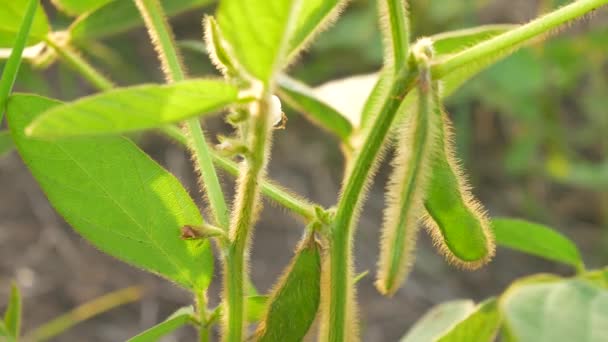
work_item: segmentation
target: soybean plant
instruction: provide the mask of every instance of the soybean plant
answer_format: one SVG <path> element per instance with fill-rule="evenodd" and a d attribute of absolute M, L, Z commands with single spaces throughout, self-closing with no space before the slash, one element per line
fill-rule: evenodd
<path fill-rule="evenodd" d="M 65 31 L 53 32 L 37 0 L 0 0 L 0 48 L 12 48 L 0 82 L 0 117 L 6 110 L 9 132 L 0 132 L 6 147 L 12 143 L 53 206 L 79 234 L 102 251 L 132 265 L 161 276 L 190 291 L 196 308 L 181 308 L 172 316 L 129 341 L 153 341 L 188 323 L 198 330 L 201 342 L 211 339 L 217 323 L 222 341 L 301 341 L 315 325 L 319 341 L 359 341 L 360 330 L 353 253 L 355 231 L 366 194 L 382 157 L 393 147 L 392 173 L 388 183 L 376 284 L 381 294 L 390 296 L 406 285 L 420 226 L 424 226 L 448 262 L 464 269 L 478 269 L 492 260 L 496 244 L 574 266 L 578 274 L 576 278 L 536 277 L 517 282 L 502 296 L 476 305 L 470 301 L 450 302 L 431 311 L 404 337 L 404 341 L 492 341 L 500 330 L 508 341 L 599 341 L 608 336 L 600 322 L 608 321 L 606 309 L 608 273 L 602 270 L 586 271 L 576 247 L 564 237 L 543 226 L 518 220 L 492 218 L 474 196 L 453 148 L 454 132 L 442 101 L 479 72 L 531 42 L 545 38 L 563 26 L 600 8 L 607 0 L 578 0 L 522 25 L 488 25 L 411 39 L 408 8 L 405 0 L 378 0 L 379 23 L 384 37 L 384 66 L 367 81 L 375 83 L 364 106 L 349 114 L 318 97 L 314 89 L 286 75 L 288 69 L 323 30 L 336 20 L 347 4 L 347 0 L 220 0 L 215 13 L 204 16 L 202 39 L 206 53 L 223 77 L 189 78 L 166 16 L 210 4 L 213 0 L 54 0 L 53 4 L 76 20 Z M 284 124 L 283 103 L 294 108 L 339 138 L 346 161 L 343 183 L 335 207 L 325 208 L 298 196 L 268 178 L 267 172 L 274 130 Z M 79 43 L 101 39 L 142 24 L 146 27 L 167 82 L 118 88 L 78 52 Z M 264 195 L 306 221 L 306 228 L 292 258 L 268 295 L 259 295 L 250 280 L 249 254 Z M 43 68 L 59 60 L 83 76 L 100 92 L 67 103 L 33 94 L 10 94 L 22 58 Z M 189 151 L 208 210 L 204 216 L 179 181 L 138 147 L 128 133 L 154 129 L 182 144 Z M 203 118 L 223 112 L 233 130 L 214 147 L 205 131 Z M 214 255 L 221 263 L 222 298 L 218 307 L 208 308 L 207 291 L 214 274 Z M 0 326 L 0 336 L 19 337 L 14 304 Z M 219 168 L 236 178 L 234 199 L 227 199 L 217 173 Z M 568 318 L 551 310 L 561 303 L 582 319 L 576 327 L 570 327 Z M 42 52 L 26 55 L 23 48 L 41 44 Z M 555 324 L 526 324 L 546 320 Z"/>

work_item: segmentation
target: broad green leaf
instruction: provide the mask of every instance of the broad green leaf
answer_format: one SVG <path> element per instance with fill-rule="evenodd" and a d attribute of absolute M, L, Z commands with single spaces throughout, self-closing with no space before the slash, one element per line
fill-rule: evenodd
<path fill-rule="evenodd" d="M 13 150 L 14 146 L 10 132 L 5 130 L 6 131 L 0 131 L 0 157 L 3 156 Z"/>
<path fill-rule="evenodd" d="M 83 98 L 73 102 L 54 107 L 36 118 L 26 130 L 30 136 L 49 138 L 121 133 L 154 128 L 181 121 L 193 117 L 214 112 L 236 101 L 238 96 L 238 89 L 222 81 L 204 80 L 190 80 L 164 85 L 146 85 L 117 89 Z"/>
<path fill-rule="evenodd" d="M 301 0 L 274 0 L 258 1 L 222 0 L 219 5 L 217 13 L 217 20 L 223 36 L 232 49 L 234 56 L 240 65 L 252 76 L 267 84 L 286 63 L 288 41 L 293 37 L 293 25 L 290 25 L 299 11 L 301 4 L 305 2 Z"/>
<path fill-rule="evenodd" d="M 115 0 L 92 12 L 82 15 L 70 26 L 71 38 L 77 41 L 92 39 L 101 39 L 139 26 L 143 26 L 144 23 L 133 1 L 131 0 Z M 210 5 L 215 0 L 161 0 L 162 7 L 168 16 L 173 16 L 192 9 Z"/>
<path fill-rule="evenodd" d="M 108 3 L 117 0 L 51 0 L 55 6 L 64 12 L 70 15 L 78 15 L 98 8 Z"/>
<path fill-rule="evenodd" d="M 521 342 L 604 342 L 608 334 L 608 292 L 585 281 L 576 279 L 539 283 L 515 283 L 503 295 L 500 301 L 500 308 L 504 317 L 506 330 L 511 340 Z"/>
<path fill-rule="evenodd" d="M 170 316 L 164 321 L 131 338 L 127 342 L 154 342 L 159 341 L 160 338 L 170 333 L 187 324 L 193 320 L 194 310 L 190 305 L 189 307 L 184 307 L 179 309 Z"/>
<path fill-rule="evenodd" d="M 279 88 L 279 96 L 291 107 L 304 114 L 314 122 L 319 124 L 322 127 L 335 134 L 344 141 L 350 136 L 353 128 L 351 123 L 340 113 L 330 105 L 326 103 L 315 95 L 314 90 L 299 82 L 286 76 L 282 76 L 278 78 Z"/>
<path fill-rule="evenodd" d="M 441 113 L 442 118 L 438 134 L 436 152 L 431 163 L 431 174 L 424 204 L 428 215 L 424 221 L 436 244 L 449 261 L 465 268 L 475 269 L 488 262 L 494 254 L 494 241 L 487 217 L 482 206 L 472 195 L 458 163 L 454 158 L 453 141 L 447 115 Z"/>
<path fill-rule="evenodd" d="M 19 0 L 0 0 L 0 48 L 11 48 L 16 40 L 19 30 L 26 15 L 29 1 Z M 37 6 L 28 39 L 25 45 L 28 46 L 33 45 L 43 40 L 50 31 L 50 27 L 42 6 Z"/>
<path fill-rule="evenodd" d="M 299 341 L 303 339 L 316 317 L 320 299 L 321 258 L 318 246 L 313 234 L 306 238 L 298 249 L 290 265 L 286 270 L 270 296 L 265 314 L 256 331 L 255 336 L 255 341 Z"/>
<path fill-rule="evenodd" d="M 12 284 L 11 291 L 7 308 L 4 315 L 4 323 L 8 334 L 16 339 L 20 336 L 20 332 L 22 313 L 22 301 L 19 289 L 15 284 Z"/>
<path fill-rule="evenodd" d="M 444 58 L 446 55 L 458 52 L 480 42 L 488 39 L 505 32 L 518 26 L 519 25 L 505 24 L 497 24 L 495 25 L 485 25 L 441 33 L 431 36 L 435 53 L 438 59 Z"/>
<path fill-rule="evenodd" d="M 492 298 L 479 304 L 471 314 L 466 318 L 447 331 L 442 337 L 437 340 L 439 342 L 468 342 L 472 341 L 479 342 L 493 342 L 501 323 L 501 319 L 496 299 Z"/>
<path fill-rule="evenodd" d="M 516 219 L 498 218 L 492 220 L 492 228 L 494 232 L 497 244 L 509 248 L 551 260 L 564 263 L 581 270 L 584 266 L 580 254 L 575 244 L 565 237 L 556 231 L 542 225 Z"/>
<path fill-rule="evenodd" d="M 430 342 L 435 341 L 466 318 L 475 311 L 475 305 L 473 301 L 469 300 L 457 300 L 440 304 L 434 307 L 418 320 L 405 336 L 401 340 L 401 342 Z"/>
<path fill-rule="evenodd" d="M 202 220 L 199 210 L 177 179 L 155 162 L 128 139 L 121 137 L 104 137 L 72 139 L 56 142 L 42 141 L 26 137 L 23 130 L 42 112 L 61 105 L 60 102 L 32 95 L 15 95 L 9 100 L 7 116 L 12 135 L 19 153 L 54 207 L 78 233 L 101 250 L 126 262 L 169 279 L 191 290 L 200 291 L 208 287 L 213 271 L 213 259 L 209 243 L 195 240 L 185 241 L 180 238 L 180 229 L 185 225 L 201 225 Z"/>
<path fill-rule="evenodd" d="M 7 99 L 11 92 L 19 70 L 20 65 L 22 60 L 22 56 L 28 37 L 33 32 L 32 27 L 34 24 L 37 9 L 39 9 L 38 0 L 31 0 L 27 1 L 18 1 L 18 3 L 23 5 L 23 12 L 20 18 L 21 20 L 18 24 L 18 30 L 10 43 L 12 47 L 9 58 L 3 70 L 0 80 L 0 125 L 2 122 L 3 116 Z M 5 13 L 3 8 L 3 12 L 0 12 L 0 30 L 2 23 L 2 13 Z M 0 46 L 2 38 L 2 31 L 0 31 Z"/>
<path fill-rule="evenodd" d="M 323 30 L 333 22 L 339 14 L 341 10 L 348 2 L 348 0 L 303 0 L 297 13 L 297 17 L 295 21 L 295 28 L 293 33 L 288 42 L 288 51 L 290 59 L 294 58 L 300 51 L 306 47 L 319 31 Z"/>

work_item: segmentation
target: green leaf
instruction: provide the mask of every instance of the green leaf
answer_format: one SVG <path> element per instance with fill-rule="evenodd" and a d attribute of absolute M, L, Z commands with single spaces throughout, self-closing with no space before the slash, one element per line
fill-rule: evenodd
<path fill-rule="evenodd" d="M 131 338 L 127 342 L 153 342 L 158 341 L 162 337 L 191 322 L 194 312 L 192 306 L 188 306 L 179 309 L 170 316 L 164 321 Z"/>
<path fill-rule="evenodd" d="M 267 310 L 255 333 L 255 341 L 301 341 L 308 331 L 316 316 L 320 299 L 321 258 L 318 245 L 312 233 L 303 242 L 297 251 L 290 266 L 286 269 L 272 293 L 268 301 Z"/>
<path fill-rule="evenodd" d="M 1 157 L 13 150 L 14 146 L 12 138 L 9 131 L 5 130 L 1 131 L 0 132 L 0 157 Z"/>
<path fill-rule="evenodd" d="M 28 134 L 35 137 L 52 138 L 71 136 L 78 136 L 121 133 L 154 128 L 181 121 L 193 117 L 214 112 L 236 101 L 238 96 L 238 89 L 222 81 L 204 80 L 189 80 L 165 85 L 145 85 L 118 89 L 82 98 L 73 102 L 54 107 L 35 119 L 27 129 Z"/>
<path fill-rule="evenodd" d="M 405 336 L 401 340 L 401 342 L 428 342 L 435 341 L 442 336 L 457 324 L 465 319 L 475 310 L 475 305 L 473 301 L 469 300 L 456 300 L 442 303 L 434 307 L 418 320 Z"/>
<path fill-rule="evenodd" d="M 72 39 L 78 41 L 92 39 L 100 39 L 140 26 L 145 25 L 133 0 L 115 0 L 92 12 L 82 15 L 71 25 L 70 30 Z M 162 6 L 168 16 L 173 16 L 192 9 L 210 5 L 215 0 L 161 0 Z"/>
<path fill-rule="evenodd" d="M 247 311 L 246 316 L 246 320 L 251 323 L 258 322 L 263 319 L 265 313 L 267 309 L 267 305 L 268 303 L 269 297 L 264 295 L 257 295 L 251 296 L 246 297 L 246 309 Z"/>
<path fill-rule="evenodd" d="M 467 342 L 471 341 L 482 342 L 493 342 L 501 323 L 501 319 L 496 299 L 492 298 L 480 303 L 468 317 L 457 324 L 436 341 L 441 342 Z"/>
<path fill-rule="evenodd" d="M 234 56 L 240 65 L 252 76 L 267 84 L 273 79 L 276 73 L 285 66 L 286 62 L 288 41 L 293 35 L 293 27 L 292 23 L 303 0 L 276 0 L 258 1 L 222 0 L 217 11 L 217 20 L 223 36 L 232 49 Z"/>
<path fill-rule="evenodd" d="M 29 17 L 28 8 L 30 2 L 22 0 L 0 0 L 0 8 L 3 8 L 0 12 L 0 48 L 12 48 L 17 38 L 20 28 L 26 17 Z M 42 6 L 37 6 L 38 0 L 34 9 L 35 13 L 27 41 L 24 45 L 28 46 L 33 45 L 43 40 L 50 31 L 49 23 L 43 10 Z"/>
<path fill-rule="evenodd" d="M 301 6 L 298 10 L 294 32 L 290 38 L 288 44 L 289 59 L 293 59 L 297 54 L 309 44 L 319 32 L 323 30 L 333 22 L 348 2 L 348 0 L 306 0 L 301 2 Z"/>
<path fill-rule="evenodd" d="M 438 59 L 444 58 L 447 55 L 459 52 L 473 45 L 503 33 L 518 26 L 513 24 L 496 24 L 494 25 L 483 25 L 475 27 L 451 31 L 438 34 L 432 36 L 433 46 Z"/>
<path fill-rule="evenodd" d="M 117 0 L 52 0 L 53 4 L 59 9 L 68 14 L 73 16 L 81 14 L 98 8 L 111 2 Z"/>
<path fill-rule="evenodd" d="M 0 340 L 4 342 L 16 342 L 16 338 L 12 336 L 11 335 L 8 330 L 5 324 L 1 319 L 0 321 Z"/>
<path fill-rule="evenodd" d="M 16 36 L 11 39 L 12 49 L 8 60 L 3 70 L 0 82 L 0 125 L 2 121 L 7 99 L 11 92 L 18 73 L 22 58 L 23 51 L 25 47 L 28 37 L 33 30 L 32 29 L 35 19 L 36 10 L 38 9 L 38 0 L 29 0 L 28 2 L 20 1 L 11 2 L 13 6 L 17 3 L 23 5 L 23 14 L 20 18 L 21 20 L 18 24 L 19 30 Z M 3 34 L 1 30 L 2 20 L 2 15 L 7 13 L 4 8 L 0 14 L 0 45 L 2 45 Z M 9 11 L 12 8 L 8 7 Z"/>
<path fill-rule="evenodd" d="M 7 308 L 4 315 L 4 323 L 8 334 L 16 339 L 20 336 L 21 321 L 22 315 L 22 301 L 19 289 L 15 284 L 12 284 L 11 291 Z"/>
<path fill-rule="evenodd" d="M 351 133 L 353 128 L 351 123 L 340 113 L 330 105 L 326 103 L 315 95 L 313 90 L 304 84 L 297 81 L 286 76 L 282 76 L 278 78 L 279 87 L 278 94 L 287 104 L 305 115 L 314 122 L 319 124 L 320 126 L 337 135 L 343 141 L 347 140 Z"/>
<path fill-rule="evenodd" d="M 36 140 L 25 136 L 24 129 L 39 114 L 61 104 L 56 101 L 32 95 L 19 95 L 11 97 L 8 106 L 8 121 L 17 150 L 54 207 L 78 233 L 101 250 L 126 262 L 169 279 L 189 289 L 200 291 L 208 287 L 213 271 L 213 259 L 208 241 L 185 241 L 180 238 L 180 228 L 185 225 L 202 225 L 202 220 L 199 210 L 177 179 L 155 162 L 128 139 L 121 137 L 104 137 L 72 139 L 56 142 Z"/>
<path fill-rule="evenodd" d="M 608 333 L 608 292 L 585 281 L 576 279 L 539 283 L 515 283 L 505 292 L 500 300 L 500 308 L 504 316 L 506 331 L 512 340 L 522 342 L 604 342 Z"/>
<path fill-rule="evenodd" d="M 584 268 L 583 262 L 579 252 L 575 244 L 565 237 L 556 231 L 542 225 L 516 219 L 498 218 L 492 220 L 492 228 L 494 232 L 497 244 L 509 248 L 554 261 L 561 262 L 572 266 L 579 270 Z"/>

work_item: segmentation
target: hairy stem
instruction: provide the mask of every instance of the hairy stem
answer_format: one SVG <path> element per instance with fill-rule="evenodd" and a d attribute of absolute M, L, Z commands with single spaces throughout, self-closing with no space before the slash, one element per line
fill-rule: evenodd
<path fill-rule="evenodd" d="M 243 340 L 245 308 L 244 297 L 245 293 L 244 286 L 245 282 L 248 278 L 247 270 L 248 256 L 248 250 L 252 233 L 252 229 L 261 206 L 258 185 L 263 177 L 266 164 L 266 158 L 270 146 L 269 141 L 271 129 L 269 122 L 269 110 L 271 110 L 270 95 L 266 93 L 251 112 L 250 123 L 253 129 L 245 138 L 249 141 L 249 153 L 242 165 L 243 169 L 237 182 L 237 192 L 230 230 L 230 243 L 224 264 L 224 297 L 226 310 L 223 321 L 223 340 L 233 342 L 239 342 Z"/>
<path fill-rule="evenodd" d="M 313 203 L 305 199 L 293 195 L 290 191 L 270 180 L 261 180 L 260 185 L 262 194 L 287 209 L 303 218 L 308 223 L 316 218 L 315 207 L 321 208 L 321 205 Z M 234 162 L 226 158 L 221 156 L 216 152 L 212 150 L 211 153 L 214 164 L 228 173 L 233 176 L 238 177 L 240 172 L 238 165 Z M 183 145 L 187 145 L 187 138 L 181 130 L 174 126 L 167 126 L 160 129 L 163 133 L 177 142 Z"/>
<path fill-rule="evenodd" d="M 323 333 L 328 341 L 339 342 L 346 340 L 348 326 L 347 315 L 354 310 L 349 302 L 353 292 L 352 285 L 352 236 L 355 224 L 358 220 L 358 212 L 363 200 L 365 187 L 373 171 L 381 149 L 385 142 L 393 120 L 402 101 L 415 84 L 417 73 L 413 65 L 402 66 L 391 87 L 389 95 L 381 108 L 380 112 L 355 159 L 349 176 L 344 184 L 331 231 L 330 244 L 330 279 L 329 308 L 324 326 L 328 331 Z"/>
<path fill-rule="evenodd" d="M 168 82 L 179 81 L 185 79 L 185 74 L 175 46 L 171 30 L 158 0 L 134 0 L 143 18 L 162 65 Z M 228 227 L 228 212 L 222 189 L 214 167 L 204 135 L 198 119 L 194 118 L 186 121 L 186 127 L 188 131 L 188 145 L 192 152 L 196 168 L 200 171 L 203 183 L 214 217 L 216 224 L 225 229 Z M 207 340 L 209 334 L 206 320 L 202 320 L 199 324 L 199 334 L 201 342 Z M 204 298 L 204 294 L 196 294 L 199 303 L 198 312 L 206 312 L 206 307 L 200 307 L 200 300 Z"/>
<path fill-rule="evenodd" d="M 409 25 L 405 0 L 382 0 L 380 6 L 384 7 L 387 13 L 389 25 L 385 30 L 390 31 L 385 34 L 390 38 L 392 63 L 395 67 L 395 73 L 399 67 L 404 65 L 407 63 L 407 59 L 409 47 Z"/>
<path fill-rule="evenodd" d="M 460 52 L 431 66 L 432 74 L 434 79 L 440 79 L 455 70 L 463 66 L 491 56 L 503 50 L 507 50 L 548 32 L 572 20 L 580 17 L 608 3 L 608 0 L 577 0 L 568 5 L 549 13 L 526 24 L 482 42 Z"/>
<path fill-rule="evenodd" d="M 186 121 L 186 128 L 188 132 L 189 140 L 188 146 L 191 150 L 196 168 L 201 173 L 202 181 L 216 224 L 226 230 L 229 224 L 228 211 L 223 192 L 213 164 L 208 146 L 198 119 L 194 118 Z M 184 80 L 185 76 L 181 62 L 175 46 L 170 28 L 167 23 L 161 6 L 158 0 L 135 0 L 136 4 L 145 22 L 166 75 L 168 82 Z"/>
<path fill-rule="evenodd" d="M 208 324 L 207 305 L 207 299 L 205 293 L 196 293 L 196 305 L 199 323 L 199 342 L 208 342 L 210 339 L 210 328 Z"/>

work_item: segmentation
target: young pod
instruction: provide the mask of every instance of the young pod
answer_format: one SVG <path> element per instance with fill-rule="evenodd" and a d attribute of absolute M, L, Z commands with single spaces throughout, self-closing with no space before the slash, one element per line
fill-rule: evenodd
<path fill-rule="evenodd" d="M 493 257 L 495 249 L 494 239 L 489 227 L 489 221 L 481 204 L 474 198 L 464 177 L 463 172 L 455 158 L 452 143 L 451 125 L 446 115 L 442 114 L 442 120 L 440 120 L 439 141 L 440 146 L 434 156 L 431 165 L 433 171 L 427 191 L 424 205 L 427 213 L 424 218 L 425 226 L 431 235 L 440 252 L 445 255 L 449 262 L 467 269 L 476 269 L 486 263 Z"/>
<path fill-rule="evenodd" d="M 278 281 L 271 293 L 265 313 L 254 335 L 254 341 L 299 341 L 303 339 L 315 319 L 318 309 L 320 298 L 321 266 L 320 247 L 314 238 L 314 234 L 310 233 L 298 248 L 292 261 Z"/>
<path fill-rule="evenodd" d="M 380 250 L 379 269 L 376 284 L 377 289 L 384 295 L 393 295 L 404 281 L 413 262 L 413 255 L 418 227 L 418 222 L 424 213 L 423 203 L 429 177 L 431 157 L 436 145 L 436 126 L 440 117 L 437 115 L 438 107 L 434 100 L 430 75 L 427 68 L 422 67 L 418 89 L 418 110 L 409 113 L 400 130 L 399 139 L 396 151 L 396 156 L 393 161 L 394 169 L 389 181 L 386 197 L 387 207 L 384 213 L 384 220 Z"/>

